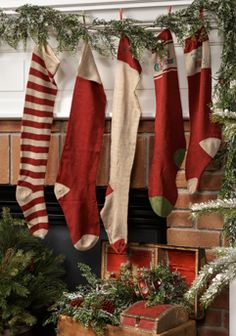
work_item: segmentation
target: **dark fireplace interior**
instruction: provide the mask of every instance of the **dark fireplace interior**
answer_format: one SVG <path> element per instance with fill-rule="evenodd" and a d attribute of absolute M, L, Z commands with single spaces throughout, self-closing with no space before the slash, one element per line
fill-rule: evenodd
<path fill-rule="evenodd" d="M 45 196 L 49 219 L 50 226 L 49 231 L 44 241 L 45 245 L 53 249 L 56 254 L 63 254 L 65 258 L 66 275 L 65 280 L 70 290 L 75 289 L 76 285 L 83 282 L 83 278 L 81 278 L 77 265 L 80 262 L 90 265 L 93 271 L 99 276 L 101 267 L 101 244 L 102 240 L 108 240 L 103 226 L 101 224 L 101 232 L 99 242 L 91 250 L 84 252 L 80 252 L 75 249 L 71 243 L 70 237 L 62 211 L 55 197 L 54 193 L 53 186 L 49 186 L 45 188 Z M 129 199 L 128 222 L 128 236 L 129 242 L 150 243 L 166 243 L 166 219 L 159 217 L 153 212 L 148 199 L 148 193 L 146 188 L 131 189 Z M 21 210 L 15 198 L 15 191 L 16 187 L 11 185 L 0 186 L 0 208 L 7 207 L 11 209 L 11 213 L 15 217 L 23 218 Z M 96 191 L 99 210 L 103 207 L 106 187 L 97 187 Z"/>

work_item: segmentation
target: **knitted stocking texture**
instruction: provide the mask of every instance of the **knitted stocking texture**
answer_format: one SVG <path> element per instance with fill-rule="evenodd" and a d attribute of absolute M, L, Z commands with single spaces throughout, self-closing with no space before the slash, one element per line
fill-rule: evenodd
<path fill-rule="evenodd" d="M 25 219 L 32 234 L 39 237 L 44 238 L 48 230 L 48 218 L 44 196 L 44 186 L 51 132 L 51 128 L 53 120 L 53 113 L 54 105 L 57 93 L 57 88 L 54 77 L 59 65 L 59 61 L 48 44 L 42 47 L 35 47 L 33 51 L 26 92 L 24 109 L 22 122 L 21 137 L 20 170 L 17 184 L 16 195 L 17 200 L 23 212 Z"/>

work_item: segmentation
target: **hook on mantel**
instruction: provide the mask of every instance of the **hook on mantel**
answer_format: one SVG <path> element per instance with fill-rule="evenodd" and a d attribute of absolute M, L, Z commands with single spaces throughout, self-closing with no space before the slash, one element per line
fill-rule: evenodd
<path fill-rule="evenodd" d="M 123 19 L 123 8 L 120 8 L 119 11 L 119 17 L 122 22 Z"/>

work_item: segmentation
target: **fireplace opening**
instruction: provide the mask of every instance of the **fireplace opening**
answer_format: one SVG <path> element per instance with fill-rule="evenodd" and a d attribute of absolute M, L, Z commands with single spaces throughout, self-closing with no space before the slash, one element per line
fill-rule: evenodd
<path fill-rule="evenodd" d="M 63 213 L 57 200 L 54 194 L 53 186 L 47 186 L 45 189 L 45 198 L 49 219 L 49 231 L 44 241 L 46 246 L 53 249 L 55 254 L 63 254 L 65 258 L 66 275 L 65 280 L 68 286 L 69 290 L 74 290 L 76 286 L 84 281 L 79 272 L 78 267 L 78 262 L 86 263 L 91 267 L 93 272 L 100 276 L 101 266 L 101 242 L 108 239 L 101 222 L 101 232 L 99 241 L 93 248 L 85 252 L 79 252 L 72 245 Z M 138 189 L 131 189 L 129 196 L 128 221 L 128 238 L 129 242 L 147 243 L 159 243 L 166 244 L 166 236 L 167 230 L 166 219 L 158 216 L 154 213 L 149 202 L 148 195 L 148 191 L 145 187 Z M 23 218 L 23 215 L 15 197 L 16 186 L 10 185 L 0 185 L 0 208 L 5 207 L 10 208 L 11 212 L 14 217 Z M 99 211 L 103 206 L 105 198 L 106 187 L 97 187 L 96 192 Z"/>

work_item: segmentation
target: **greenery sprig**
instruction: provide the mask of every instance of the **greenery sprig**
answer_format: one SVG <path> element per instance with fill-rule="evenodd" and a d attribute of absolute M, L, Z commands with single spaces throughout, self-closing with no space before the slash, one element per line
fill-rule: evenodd
<path fill-rule="evenodd" d="M 194 302 L 196 296 L 200 296 L 200 302 L 203 306 L 207 308 L 221 292 L 236 276 L 236 248 L 218 248 L 213 250 L 217 258 L 211 262 L 203 267 L 198 276 L 193 283 L 191 288 L 184 297 L 191 302 Z"/>
<path fill-rule="evenodd" d="M 63 260 L 62 256 L 55 257 L 51 250 L 44 247 L 41 240 L 32 236 L 26 228 L 22 226 L 22 221 L 12 218 L 9 209 L 3 209 L 2 217 L 0 220 L 0 334 L 5 336 L 5 333 L 10 336 L 18 335 L 34 326 L 39 318 L 41 318 L 42 313 L 46 314 L 48 306 L 52 304 L 58 299 L 65 288 L 65 286 L 61 278 L 64 273 L 62 265 Z"/>

